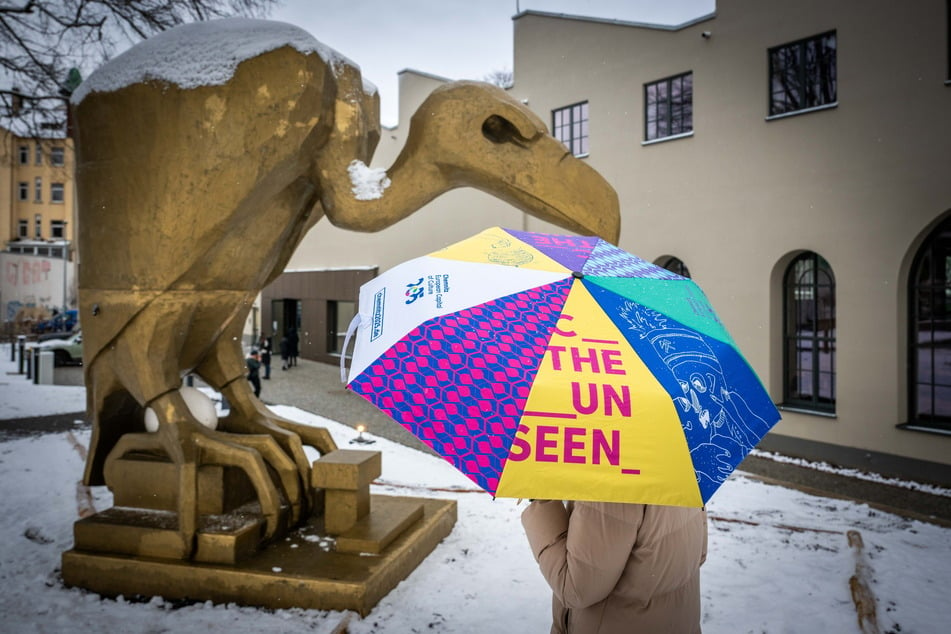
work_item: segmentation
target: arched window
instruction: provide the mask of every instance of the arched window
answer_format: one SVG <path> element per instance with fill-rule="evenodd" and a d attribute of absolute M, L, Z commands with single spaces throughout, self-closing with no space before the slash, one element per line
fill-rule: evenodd
<path fill-rule="evenodd" d="M 806 252 L 794 258 L 784 275 L 784 405 L 831 413 L 835 411 L 835 354 L 836 340 L 835 285 L 833 273 L 827 261 L 816 253 Z"/>
<path fill-rule="evenodd" d="M 951 432 L 951 217 L 940 224 L 928 237 L 918 252 L 912 265 L 909 287 L 909 323 L 910 423 Z"/>
<path fill-rule="evenodd" d="M 690 274 L 689 270 L 682 260 L 673 256 L 666 256 L 659 259 L 656 263 L 659 266 L 669 271 L 686 278 L 690 278 Z"/>

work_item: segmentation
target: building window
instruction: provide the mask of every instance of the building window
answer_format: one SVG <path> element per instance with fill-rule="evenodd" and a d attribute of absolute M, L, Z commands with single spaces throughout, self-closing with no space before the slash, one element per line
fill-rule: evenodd
<path fill-rule="evenodd" d="M 42 202 L 42 177 L 36 177 L 34 185 L 34 202 L 38 203 Z"/>
<path fill-rule="evenodd" d="M 50 198 L 51 203 L 64 203 L 64 183 L 51 183 Z"/>
<path fill-rule="evenodd" d="M 769 49 L 770 97 L 769 116 L 779 115 L 831 105 L 837 102 L 836 32 L 832 31 L 820 35 Z"/>
<path fill-rule="evenodd" d="M 645 121 L 645 140 L 649 141 L 692 132 L 692 71 L 644 85 Z"/>
<path fill-rule="evenodd" d="M 42 146 L 38 141 L 35 146 L 35 165 L 42 165 Z"/>
<path fill-rule="evenodd" d="M 943 222 L 928 236 L 913 261 L 909 283 L 909 384 L 910 424 L 951 432 L 951 217 Z"/>
<path fill-rule="evenodd" d="M 831 413 L 835 411 L 835 354 L 836 342 L 835 283 L 832 269 L 824 258 L 815 253 L 808 252 L 799 256 L 789 265 L 784 278 L 784 405 Z"/>
<path fill-rule="evenodd" d="M 22 165 L 27 165 L 29 160 L 29 149 L 27 145 L 18 146 L 19 164 Z"/>
<path fill-rule="evenodd" d="M 51 224 L 51 238 L 56 239 L 65 239 L 65 222 L 61 220 L 52 220 L 50 224 Z"/>
<path fill-rule="evenodd" d="M 29 201 L 29 186 L 28 182 L 18 182 L 18 201 Z"/>
<path fill-rule="evenodd" d="M 42 214 L 36 214 L 34 221 L 34 235 L 35 239 L 40 240 L 42 239 Z"/>
<path fill-rule="evenodd" d="M 327 301 L 328 326 L 327 339 L 327 353 L 340 355 L 345 353 L 344 346 L 347 331 L 348 327 L 356 313 L 356 306 L 354 302 L 350 301 Z"/>
<path fill-rule="evenodd" d="M 688 268 L 682 260 L 674 256 L 666 256 L 656 262 L 657 265 L 671 272 L 686 278 L 690 278 L 690 273 Z"/>
<path fill-rule="evenodd" d="M 552 111 L 553 125 L 553 136 L 566 145 L 574 156 L 587 156 L 589 152 L 589 115 L 588 102 L 583 102 Z"/>
<path fill-rule="evenodd" d="M 28 221 L 24 219 L 20 219 L 18 222 L 18 232 L 17 234 L 19 239 L 28 239 Z"/>
<path fill-rule="evenodd" d="M 65 149 L 61 146 L 53 146 L 50 151 L 50 164 L 53 166 L 65 166 Z"/>

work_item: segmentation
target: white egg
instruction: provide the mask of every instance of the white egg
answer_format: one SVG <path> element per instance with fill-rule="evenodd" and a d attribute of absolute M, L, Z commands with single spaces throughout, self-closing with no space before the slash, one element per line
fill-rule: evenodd
<path fill-rule="evenodd" d="M 204 393 L 196 388 L 185 386 L 179 390 L 192 415 L 204 426 L 210 429 L 216 429 L 218 422 L 216 407 L 214 401 Z M 150 406 L 145 413 L 145 426 L 147 431 L 156 432 L 159 427 L 158 417 Z"/>

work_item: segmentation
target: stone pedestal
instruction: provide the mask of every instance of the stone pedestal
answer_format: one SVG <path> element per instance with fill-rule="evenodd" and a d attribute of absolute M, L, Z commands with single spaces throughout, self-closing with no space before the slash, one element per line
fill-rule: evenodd
<path fill-rule="evenodd" d="M 262 544 L 264 521 L 248 480 L 240 470 L 205 465 L 199 472 L 199 507 L 201 516 L 192 560 L 183 560 L 178 554 L 186 551 L 178 532 L 175 508 L 176 465 L 155 456 L 134 454 L 115 461 L 107 473 L 107 483 L 114 495 L 115 507 L 74 523 L 74 548 L 62 555 L 62 573 L 65 583 L 104 594 L 237 603 L 271 608 L 350 609 L 364 615 L 419 564 L 452 529 L 457 518 L 455 501 L 370 495 L 369 485 L 381 472 L 381 454 L 373 451 L 340 450 L 329 453 L 313 464 L 311 485 L 326 495 L 325 511 L 293 527 L 287 527 L 288 508 L 282 508 L 284 529 L 271 542 Z"/>

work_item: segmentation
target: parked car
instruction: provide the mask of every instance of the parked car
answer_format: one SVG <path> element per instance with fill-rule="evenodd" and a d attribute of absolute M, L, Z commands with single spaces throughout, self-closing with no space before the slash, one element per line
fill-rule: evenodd
<path fill-rule="evenodd" d="M 74 333 L 66 339 L 52 339 L 35 343 L 30 346 L 34 354 L 38 354 L 43 351 L 52 351 L 54 354 L 54 366 L 61 366 L 75 364 L 82 364 L 83 349 L 82 346 L 82 333 L 79 331 Z"/>
<path fill-rule="evenodd" d="M 38 322 L 33 326 L 34 332 L 38 334 L 53 332 L 69 332 L 73 331 L 78 321 L 78 311 L 75 309 L 71 309 L 53 316 L 51 319 Z"/>

